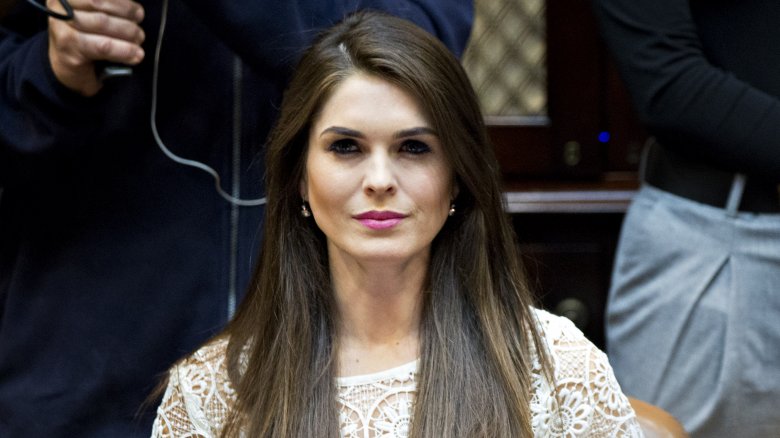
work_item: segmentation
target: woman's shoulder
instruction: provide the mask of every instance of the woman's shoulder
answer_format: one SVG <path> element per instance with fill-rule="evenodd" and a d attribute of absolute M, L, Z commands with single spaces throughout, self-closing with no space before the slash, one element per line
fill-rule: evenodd
<path fill-rule="evenodd" d="M 228 339 L 224 337 L 219 337 L 202 346 L 196 351 L 173 367 L 170 373 L 170 378 L 184 390 L 190 393 L 197 394 L 203 399 L 215 396 L 228 400 L 232 399 L 234 392 L 229 376 L 228 369 L 227 355 Z M 204 392 L 207 388 L 209 391 Z"/>
<path fill-rule="evenodd" d="M 533 427 L 538 436 L 555 429 L 555 421 L 563 421 L 574 435 L 587 431 L 588 436 L 600 437 L 615 436 L 641 436 L 634 412 L 627 397 L 623 393 L 615 377 L 606 355 L 591 342 L 569 319 L 538 309 L 533 309 L 539 330 L 552 363 L 553 383 L 546 380 L 538 362 L 534 364 L 532 405 Z M 565 418 L 556 419 L 548 414 L 556 411 Z"/>
<path fill-rule="evenodd" d="M 587 338 L 581 330 L 577 328 L 573 322 L 567 318 L 555 315 L 540 309 L 533 309 L 542 340 L 551 360 L 556 381 L 563 379 L 577 378 L 587 381 L 594 376 L 594 372 L 598 371 L 613 375 L 612 370 L 606 355 Z"/>
<path fill-rule="evenodd" d="M 192 354 L 186 357 L 177 364 L 175 368 L 182 369 L 197 369 L 205 367 L 211 369 L 224 368 L 228 341 L 227 337 L 221 336 L 210 341 L 202 346 Z"/>
<path fill-rule="evenodd" d="M 558 345 L 564 343 L 577 342 L 575 343 L 589 342 L 581 330 L 579 330 L 571 320 L 565 317 L 555 315 L 545 310 L 533 308 L 533 312 L 544 340 L 550 345 Z"/>
<path fill-rule="evenodd" d="M 225 416 L 235 400 L 235 394 L 228 375 L 226 355 L 228 339 L 221 337 L 210 341 L 172 367 L 169 373 L 168 385 L 162 401 L 157 411 L 157 417 L 154 424 L 152 436 L 161 438 L 185 436 L 217 437 L 225 420 Z"/>

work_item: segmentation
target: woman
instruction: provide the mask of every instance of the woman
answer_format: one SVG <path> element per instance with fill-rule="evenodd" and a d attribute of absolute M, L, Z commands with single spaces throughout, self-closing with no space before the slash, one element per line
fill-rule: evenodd
<path fill-rule="evenodd" d="M 633 412 L 617 385 L 605 357 L 567 321 L 532 308 L 511 228 L 503 211 L 499 174 L 473 90 L 457 60 L 434 38 L 406 21 L 375 13 L 359 13 L 328 30 L 304 56 L 283 100 L 280 118 L 269 140 L 267 163 L 268 206 L 262 255 L 250 291 L 227 330 L 174 368 L 155 424 L 154 435 L 317 437 L 406 437 L 630 436 L 639 434 Z"/>

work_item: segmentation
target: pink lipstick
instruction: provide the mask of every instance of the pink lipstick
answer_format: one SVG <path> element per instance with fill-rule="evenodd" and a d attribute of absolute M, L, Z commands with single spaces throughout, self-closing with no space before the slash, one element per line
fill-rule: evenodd
<path fill-rule="evenodd" d="M 390 211 L 370 211 L 353 216 L 352 217 L 368 228 L 376 230 L 382 230 L 392 228 L 403 220 L 407 216 L 401 213 Z"/>

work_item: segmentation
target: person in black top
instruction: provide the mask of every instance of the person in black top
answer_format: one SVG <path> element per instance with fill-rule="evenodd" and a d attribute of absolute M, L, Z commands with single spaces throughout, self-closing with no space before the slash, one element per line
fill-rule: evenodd
<path fill-rule="evenodd" d="M 607 315 L 607 348 L 619 381 L 627 394 L 658 404 L 679 418 L 694 437 L 753 437 L 776 436 L 780 426 L 780 292 L 780 76 L 780 52 L 776 48 L 780 35 L 780 3 L 775 1 L 625 0 L 596 0 L 595 8 L 603 33 L 641 118 L 654 138 L 649 144 L 643 162 L 643 184 L 625 219 L 615 265 Z"/>

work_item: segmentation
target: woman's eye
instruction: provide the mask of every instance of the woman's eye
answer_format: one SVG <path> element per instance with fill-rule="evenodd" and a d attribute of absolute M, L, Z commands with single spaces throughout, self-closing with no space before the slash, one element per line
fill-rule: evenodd
<path fill-rule="evenodd" d="M 359 151 L 359 147 L 355 141 L 351 139 L 341 139 L 332 143 L 328 146 L 328 150 L 337 154 L 344 155 L 355 153 Z"/>
<path fill-rule="evenodd" d="M 400 151 L 408 153 L 415 155 L 427 153 L 431 151 L 431 149 L 428 145 L 423 142 L 416 140 L 407 140 L 402 143 Z"/>

